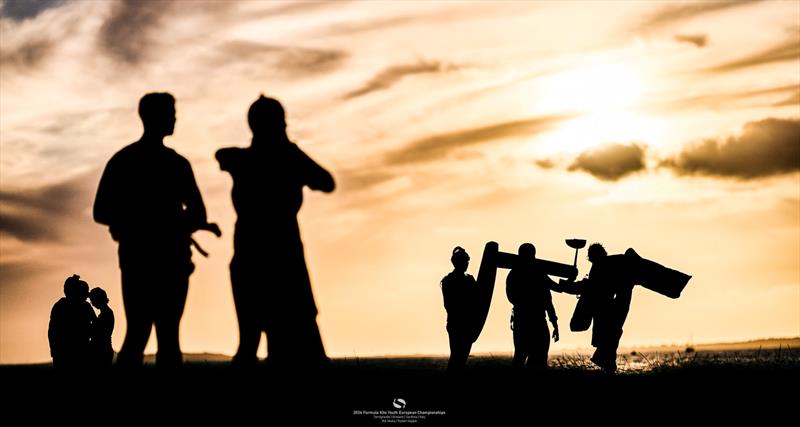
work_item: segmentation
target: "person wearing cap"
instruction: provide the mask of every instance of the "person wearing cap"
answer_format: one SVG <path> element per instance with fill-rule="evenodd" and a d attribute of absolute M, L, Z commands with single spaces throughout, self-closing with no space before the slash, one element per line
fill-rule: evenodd
<path fill-rule="evenodd" d="M 222 170 L 229 173 L 233 179 L 232 200 L 237 216 L 234 238 L 234 254 L 230 266 L 231 282 L 239 329 L 239 346 L 232 363 L 239 367 L 251 367 L 257 363 L 257 352 L 262 333 L 266 333 L 268 358 L 271 364 L 287 365 L 322 366 L 328 362 L 316 320 L 318 312 L 311 287 L 297 215 L 302 204 L 304 187 L 330 194 L 336 188 L 333 176 L 290 140 L 286 132 L 285 110 L 278 100 L 261 95 L 248 110 L 248 122 L 253 134 L 250 146 L 245 148 L 229 147 L 218 150 L 215 156 Z"/>
<path fill-rule="evenodd" d="M 447 312 L 447 320 L 446 329 L 448 333 L 450 350 L 450 356 L 447 368 L 449 372 L 463 371 L 470 353 L 472 344 L 471 333 L 474 319 L 477 287 L 474 277 L 466 272 L 468 267 L 470 258 L 467 252 L 462 247 L 458 246 L 452 250 L 451 261 L 455 269 L 447 275 L 440 282 L 445 308 Z"/>

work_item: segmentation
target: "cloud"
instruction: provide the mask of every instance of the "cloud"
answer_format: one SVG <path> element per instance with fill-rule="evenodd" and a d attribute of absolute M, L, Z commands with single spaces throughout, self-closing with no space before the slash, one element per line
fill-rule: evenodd
<path fill-rule="evenodd" d="M 235 40 L 222 43 L 218 49 L 219 55 L 212 59 L 212 65 L 221 66 L 236 61 L 248 60 L 257 62 L 261 60 L 270 64 L 279 71 L 294 74 L 299 73 L 310 74 L 330 71 L 339 67 L 343 64 L 348 55 L 345 51 L 337 49 L 311 48 L 292 46 L 271 45 L 248 41 Z"/>
<path fill-rule="evenodd" d="M 550 159 L 536 159 L 538 160 L 534 160 L 534 164 L 539 167 L 543 169 L 551 169 L 555 167 L 556 165 L 554 161 Z"/>
<path fill-rule="evenodd" d="M 800 90 L 797 90 L 794 94 L 784 100 L 774 104 L 772 105 L 778 107 L 787 106 L 793 106 L 800 107 Z"/>
<path fill-rule="evenodd" d="M 800 171 L 800 119 L 782 119 L 770 118 L 764 120 L 747 123 L 741 135 L 729 137 L 725 140 L 717 139 L 708 139 L 688 147 L 675 157 L 661 162 L 661 166 L 670 168 L 680 175 L 703 175 L 744 179 L 751 179 Z"/>
<path fill-rule="evenodd" d="M 152 32 L 160 27 L 163 17 L 173 7 L 174 3 L 170 1 L 156 1 L 118 0 L 112 7 L 111 14 L 100 29 L 99 40 L 100 45 L 109 55 L 118 60 L 131 65 L 137 64 L 144 59 L 146 53 L 153 43 Z"/>
<path fill-rule="evenodd" d="M 727 72 L 771 63 L 800 60 L 800 42 L 794 39 L 753 54 L 709 68 L 704 69 L 705 72 Z"/>
<path fill-rule="evenodd" d="M 687 3 L 681 3 L 662 8 L 642 22 L 639 26 L 639 31 L 644 31 L 656 29 L 702 15 L 751 4 L 760 2 L 764 0 L 733 0 L 729 1 L 722 1 Z"/>
<path fill-rule="evenodd" d="M 613 143 L 583 152 L 578 157 L 568 169 L 570 171 L 575 171 L 580 170 L 588 173 L 601 180 L 608 181 L 616 181 L 626 176 L 646 169 L 645 160 L 645 156 L 646 146 L 636 143 L 623 144 L 619 143 Z"/>
<path fill-rule="evenodd" d="M 703 34 L 679 34 L 674 36 L 675 40 L 682 43 L 688 43 L 692 44 L 696 47 L 701 48 L 705 47 L 707 43 L 707 35 Z"/>
<path fill-rule="evenodd" d="M 52 40 L 41 38 L 39 39 L 29 40 L 14 48 L 10 49 L 6 49 L 0 48 L 0 66 L 7 67 L 13 67 L 19 69 L 32 68 L 40 64 L 54 49 L 55 44 Z"/>
<path fill-rule="evenodd" d="M 474 128 L 459 130 L 427 137 L 413 141 L 401 149 L 388 153 L 384 159 L 387 164 L 399 164 L 425 162 L 446 156 L 450 151 L 467 146 L 483 143 L 514 136 L 532 136 L 547 131 L 557 124 L 574 116 L 568 115 L 553 115 L 500 123 Z"/>
<path fill-rule="evenodd" d="M 360 88 L 346 94 L 344 98 L 349 99 L 361 96 L 375 91 L 387 89 L 408 75 L 432 73 L 444 73 L 459 69 L 455 65 L 443 63 L 438 61 L 420 61 L 413 64 L 404 64 L 391 66 L 381 71 Z"/>
<path fill-rule="evenodd" d="M 93 171 L 62 182 L 32 189 L 0 190 L 0 233 L 5 233 L 23 241 L 60 241 L 63 237 L 63 226 L 75 219 L 91 206 L 97 172 Z"/>
<path fill-rule="evenodd" d="M 714 109 L 728 107 L 740 101 L 766 96 L 783 94 L 791 92 L 800 92 L 800 86 L 794 84 L 777 86 L 729 93 L 721 93 L 701 95 L 653 103 L 646 107 L 658 111 L 666 111 L 685 110 L 691 108 L 709 108 Z"/>
<path fill-rule="evenodd" d="M 16 21 L 20 21 L 35 17 L 45 10 L 57 7 L 65 3 L 65 0 L 5 0 L 0 3 L 0 17 L 7 17 Z"/>

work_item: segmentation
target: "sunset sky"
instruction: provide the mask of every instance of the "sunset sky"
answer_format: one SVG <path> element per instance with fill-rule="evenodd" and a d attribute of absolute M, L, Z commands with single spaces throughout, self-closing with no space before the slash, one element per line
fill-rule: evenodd
<path fill-rule="evenodd" d="M 230 199 L 231 181 L 212 158 L 218 147 L 248 145 L 247 108 L 262 92 L 284 103 L 290 137 L 333 174 L 339 187 L 333 194 L 307 192 L 300 219 L 324 343 L 331 357 L 448 353 L 440 280 L 450 269 L 451 248 L 460 244 L 473 256 L 469 271 L 476 275 L 484 243 L 493 240 L 510 253 L 525 241 L 535 243 L 539 257 L 571 264 L 574 252 L 563 243 L 567 237 L 602 242 L 612 254 L 632 247 L 643 256 L 694 276 L 680 299 L 672 300 L 637 287 L 621 345 L 684 344 L 800 335 L 800 1 L 675 2 L 637 1 L 393 2 L 281 2 L 0 0 L 0 363 L 49 361 L 47 330 L 50 308 L 63 293 L 63 279 L 74 273 L 107 290 L 118 321 L 112 341 L 118 351 L 126 332 L 115 244 L 105 228 L 92 221 L 91 208 L 100 173 L 111 155 L 142 135 L 136 106 L 143 93 L 166 90 L 177 97 L 177 126 L 165 143 L 190 159 L 210 217 L 223 228 L 221 240 L 203 232 L 195 235 L 211 257 L 197 255 L 181 332 L 183 352 L 234 353 L 238 338 L 228 272 L 235 215 Z M 513 351 L 504 276 L 501 271 L 487 325 L 472 351 L 506 353 Z M 591 334 L 567 331 L 575 296 L 554 294 L 563 337 L 550 351 L 588 348 Z M 581 277 L 590 270 L 583 249 L 578 260 Z"/>

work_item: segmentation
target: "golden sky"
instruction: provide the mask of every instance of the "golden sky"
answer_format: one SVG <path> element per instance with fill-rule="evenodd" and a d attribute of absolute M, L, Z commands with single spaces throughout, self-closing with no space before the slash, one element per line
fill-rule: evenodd
<path fill-rule="evenodd" d="M 177 130 L 165 142 L 191 161 L 211 219 L 221 224 L 223 239 L 200 233 L 197 238 L 212 257 L 193 256 L 196 264 L 181 330 L 183 351 L 233 354 L 238 341 L 228 272 L 235 215 L 230 200 L 231 177 L 220 171 L 212 155 L 219 147 L 249 144 L 246 109 L 261 93 L 281 99 L 287 110 L 289 135 L 337 178 L 338 190 L 330 195 L 308 192 L 300 219 L 325 344 L 330 356 L 448 353 L 440 280 L 449 270 L 451 248 L 461 244 L 472 256 L 475 275 L 485 241 L 494 240 L 511 253 L 523 242 L 535 243 L 539 257 L 570 263 L 574 252 L 562 242 L 573 237 L 602 242 L 612 254 L 632 247 L 644 256 L 694 276 L 677 301 L 636 288 L 622 346 L 716 341 L 800 335 L 800 1 L 680 2 L 632 1 L 466 2 L 373 2 L 49 1 L 0 1 L 0 363 L 48 360 L 47 325 L 51 306 L 62 294 L 63 279 L 74 273 L 107 290 L 118 320 L 112 341 L 118 350 L 125 330 L 115 246 L 105 228 L 92 222 L 91 207 L 100 172 L 112 154 L 141 136 L 136 104 L 144 92 L 169 91 L 177 97 Z M 488 322 L 473 352 L 512 352 L 508 319 L 511 306 L 504 296 L 505 272 L 500 272 Z M 575 297 L 557 294 L 553 297 L 564 331 L 552 351 L 589 347 L 589 333 L 567 332 Z M 578 264 L 582 275 L 589 270 L 584 250 Z"/>

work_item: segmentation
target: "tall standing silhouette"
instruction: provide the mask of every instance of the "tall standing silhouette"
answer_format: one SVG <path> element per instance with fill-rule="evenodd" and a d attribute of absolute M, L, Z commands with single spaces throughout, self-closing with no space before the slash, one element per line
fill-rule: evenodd
<path fill-rule="evenodd" d="M 444 305 L 447 312 L 447 323 L 446 327 L 448 334 L 450 350 L 450 356 L 447 368 L 449 372 L 457 372 L 463 370 L 467 362 L 473 341 L 474 324 L 476 320 L 477 302 L 477 284 L 472 275 L 466 273 L 470 258 L 467 252 L 458 245 L 452 252 L 451 261 L 454 267 L 453 271 L 442 279 L 441 284 Z"/>
<path fill-rule="evenodd" d="M 76 274 L 66 279 L 64 286 L 64 292 L 65 296 L 58 300 L 54 305 L 51 311 L 48 333 L 50 347 L 54 368 L 61 370 L 76 370 L 87 366 L 91 329 L 96 316 L 90 305 L 86 300 L 89 295 L 89 285 Z"/>
<path fill-rule="evenodd" d="M 251 106 L 248 113 L 248 122 L 253 133 L 252 144 L 246 148 L 224 148 L 217 151 L 216 156 L 222 170 L 229 172 L 233 180 L 232 199 L 237 215 L 234 240 L 234 255 L 230 265 L 232 286 L 239 327 L 239 348 L 233 360 L 237 366 L 251 366 L 257 362 L 257 349 L 263 332 L 267 334 L 268 356 L 271 363 L 282 364 L 321 364 L 327 361 L 316 319 L 317 310 L 307 269 L 297 216 L 302 203 L 304 187 L 329 193 L 336 188 L 333 177 L 287 137 L 284 109 L 278 101 L 261 95 Z"/>
<path fill-rule="evenodd" d="M 191 260 L 191 234 L 204 228 L 219 235 L 219 229 L 213 224 L 207 224 L 206 210 L 190 164 L 185 158 L 163 144 L 164 137 L 172 135 L 176 120 L 175 99 L 170 93 L 148 93 L 140 99 L 138 111 L 144 126 L 144 133 L 139 140 L 123 148 L 110 159 L 101 177 L 94 205 L 94 218 L 97 223 L 108 225 L 112 238 L 119 243 L 118 255 L 121 272 L 122 294 L 127 324 L 125 339 L 117 359 L 118 365 L 125 367 L 140 367 L 151 330 L 155 324 L 158 347 L 156 361 L 159 367 L 173 367 L 182 364 L 182 355 L 179 342 L 179 327 L 186 300 L 190 275 L 195 268 Z"/>
<path fill-rule="evenodd" d="M 516 368 L 527 366 L 541 369 L 546 368 L 550 343 L 550 334 L 545 317 L 545 312 L 553 325 L 553 338 L 556 342 L 560 339 L 556 313 L 552 301 L 550 288 L 558 285 L 548 275 L 531 262 L 536 259 L 536 250 L 534 245 L 530 243 L 524 243 L 519 247 L 517 264 L 512 268 L 507 277 L 506 293 L 509 300 L 513 305 L 512 327 L 513 331 L 514 351 L 512 366 Z"/>

